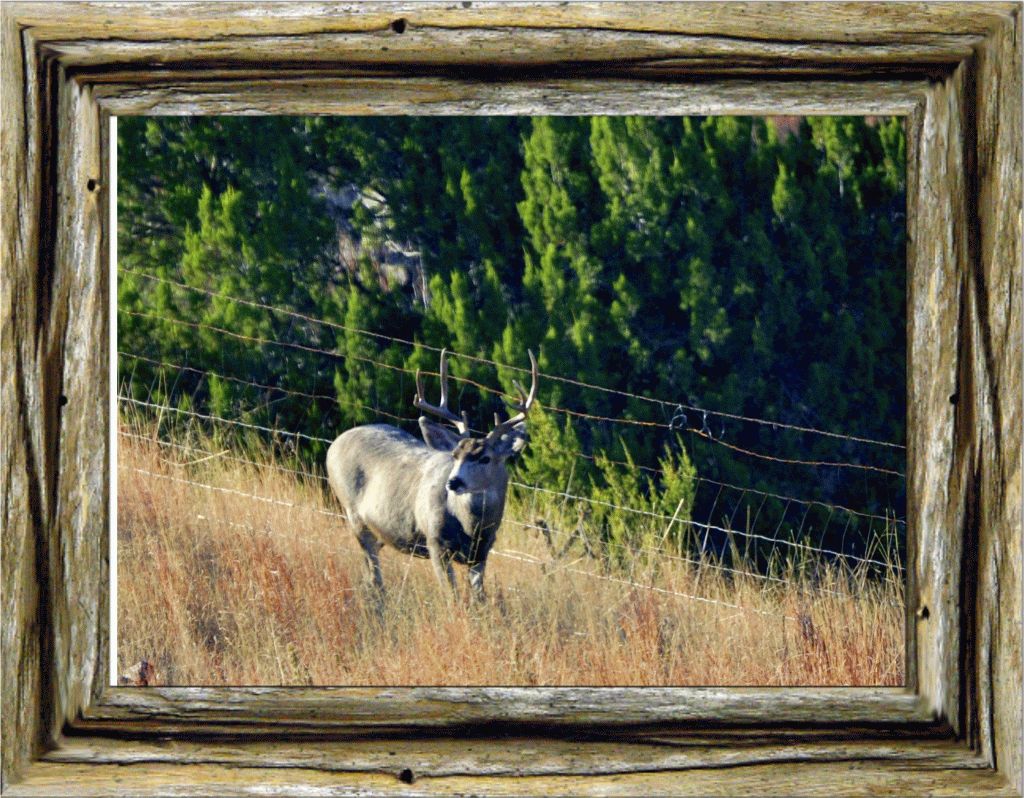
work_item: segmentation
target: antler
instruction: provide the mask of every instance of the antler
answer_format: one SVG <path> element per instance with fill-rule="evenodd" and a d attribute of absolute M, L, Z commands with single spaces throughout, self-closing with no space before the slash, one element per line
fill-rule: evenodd
<path fill-rule="evenodd" d="M 495 414 L 496 426 L 488 435 L 488 440 L 500 438 L 504 434 L 508 432 L 516 425 L 525 420 L 528 413 L 535 401 L 538 387 L 538 367 L 533 351 L 527 350 L 531 363 L 531 387 L 528 395 L 518 381 L 513 380 L 513 384 L 520 397 L 520 402 L 505 402 L 509 407 L 519 412 L 504 422 L 497 423 L 497 416 Z"/>
<path fill-rule="evenodd" d="M 440 358 L 440 373 L 441 395 L 439 406 L 431 405 L 424 400 L 424 392 L 422 384 L 420 369 L 416 370 L 415 379 L 417 392 L 414 403 L 415 407 L 438 416 L 454 424 L 461 436 L 466 437 L 469 433 L 468 416 L 464 413 L 460 417 L 448 409 L 448 394 L 447 349 L 443 349 Z"/>

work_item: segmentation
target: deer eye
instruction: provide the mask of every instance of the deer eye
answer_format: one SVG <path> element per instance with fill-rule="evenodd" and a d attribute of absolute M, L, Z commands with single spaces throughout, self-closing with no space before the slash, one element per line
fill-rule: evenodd
<path fill-rule="evenodd" d="M 480 458 L 479 458 L 478 462 L 481 464 L 487 464 L 491 461 L 489 456 L 484 456 Z"/>

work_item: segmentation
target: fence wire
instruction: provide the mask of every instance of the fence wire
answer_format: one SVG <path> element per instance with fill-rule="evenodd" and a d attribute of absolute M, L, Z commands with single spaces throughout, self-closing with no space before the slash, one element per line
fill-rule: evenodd
<path fill-rule="evenodd" d="M 163 459 L 164 464 L 180 468 L 187 468 L 219 458 L 253 467 L 257 471 L 268 468 L 289 475 L 326 482 L 328 478 L 323 475 L 266 462 L 261 462 L 229 454 L 225 451 L 213 452 L 203 448 L 145 436 L 121 430 L 119 436 L 145 444 L 153 444 L 165 448 L 170 448 L 186 453 L 202 455 L 200 460 L 183 462 Z M 706 559 L 699 560 L 647 546 L 633 546 L 609 540 L 602 540 L 600 546 L 625 552 L 650 554 L 671 561 L 715 570 L 735 576 L 751 578 L 761 581 L 789 585 L 790 581 L 772 575 L 726 566 Z M 581 533 L 567 531 L 544 524 L 529 523 L 513 518 L 505 518 L 504 522 L 523 528 L 557 536 L 562 540 L 563 551 L 567 551 L 573 542 L 581 538 Z M 818 587 L 818 592 L 841 597 L 842 593 Z M 255 531 L 250 524 L 238 525 Z M 197 487 L 202 483 L 185 482 Z M 260 498 L 254 494 L 247 494 L 253 498 Z M 512 483 L 525 487 L 522 483 Z M 557 560 L 562 555 L 554 555 Z"/>
<path fill-rule="evenodd" d="M 596 415 L 554 406 L 544 405 L 546 410 L 577 418 L 593 421 L 663 429 L 698 434 L 707 441 L 758 459 L 790 465 L 845 468 L 876 472 L 904 478 L 904 474 L 895 470 L 873 465 L 840 461 L 808 461 L 792 458 L 782 458 L 728 444 L 702 430 L 688 425 Z M 342 361 L 349 359 L 409 375 L 415 375 L 414 370 L 355 354 L 337 352 L 308 345 L 242 334 L 217 326 L 138 311 L 121 310 L 123 314 L 216 333 L 239 340 L 264 346 L 274 346 L 327 356 Z M 483 392 L 502 397 L 504 392 L 469 378 L 449 375 L 450 379 L 473 386 Z M 630 398 L 636 396 L 625 392 L 607 390 Z M 439 376 L 438 372 L 424 371 L 428 375 Z M 542 374 L 545 379 L 555 379 L 550 375 Z M 836 433 L 829 433 L 835 437 L 843 437 Z M 678 404 L 673 407 L 685 407 Z"/>
<path fill-rule="evenodd" d="M 713 524 L 696 521 L 626 506 L 566 492 L 559 491 L 510 480 L 509 484 L 517 488 L 579 502 L 606 507 L 623 512 L 681 524 L 699 530 L 737 536 L 741 538 L 772 543 L 773 547 L 784 546 L 800 551 L 822 554 L 849 561 L 889 568 L 902 569 L 898 563 L 887 562 L 873 558 L 859 556 L 778 537 L 778 528 L 775 538 L 743 530 L 731 529 Z M 148 402 L 121 395 L 121 401 L 163 412 L 170 412 L 210 421 L 227 424 L 283 436 L 294 436 L 329 444 L 333 440 L 263 426 Z M 261 465 L 253 461 L 244 461 L 256 466 Z"/>
<path fill-rule="evenodd" d="M 783 613 L 776 613 L 687 593 L 610 575 L 596 573 L 564 565 L 560 570 L 593 579 L 629 586 L 648 591 L 767 617 L 775 617 L 794 621 L 798 619 Z M 163 474 L 135 467 L 130 467 L 122 469 L 148 477 L 165 480 L 195 488 L 237 496 L 290 509 L 298 509 L 346 520 L 343 515 L 307 505 L 298 504 L 268 497 Z M 304 543 L 326 546 L 323 542 L 296 535 L 286 535 L 270 530 L 259 530 L 251 525 L 208 518 L 200 514 L 196 518 L 214 524 L 223 524 L 256 532 L 266 533 L 284 539 L 294 539 Z M 521 561 L 537 566 L 547 565 L 545 561 L 524 553 L 493 548 L 490 553 L 497 556 Z"/>
<path fill-rule="evenodd" d="M 802 505 L 812 505 L 868 519 L 901 525 L 906 523 L 903 519 L 864 512 L 837 504 L 831 504 L 817 499 L 803 499 L 734 484 L 699 476 L 680 475 L 681 478 L 695 482 L 708 484 Z M 242 379 L 221 373 L 155 359 L 136 354 L 119 351 L 118 356 L 137 360 L 161 367 L 229 381 L 250 387 L 277 392 L 287 395 L 336 403 L 337 397 L 333 395 L 309 393 Z M 610 464 L 642 470 L 647 473 L 664 474 L 662 469 L 604 457 L 598 458 L 583 452 L 566 450 L 568 454 L 591 461 L 601 460 Z M 361 408 L 392 420 L 416 425 L 418 418 L 395 414 L 374 406 L 359 404 Z M 225 423 L 234 423 L 244 426 L 252 426 L 244 423 L 221 419 Z M 480 435 L 486 431 L 470 427 L 470 431 Z M 141 400 L 124 397 L 128 401 L 137 403 Z M 165 407 L 158 405 L 149 405 L 153 407 Z"/>
<path fill-rule="evenodd" d="M 775 429 L 785 429 L 871 445 L 905 450 L 905 445 L 782 422 L 703 408 L 689 403 L 660 399 L 605 387 L 561 376 L 544 373 L 540 375 L 549 380 L 656 404 L 669 409 L 681 408 L 698 413 L 765 426 Z M 435 352 L 441 352 L 439 348 L 410 340 L 332 322 L 260 302 L 230 296 L 186 284 L 163 277 L 121 267 L 120 272 L 162 283 L 220 300 L 262 309 L 321 326 Z M 486 358 L 450 351 L 452 357 L 521 373 L 529 373 L 528 369 L 501 363 Z"/>
<path fill-rule="evenodd" d="M 544 409 L 576 419 L 604 424 L 638 426 L 693 433 L 704 440 L 747 456 L 789 465 L 859 469 L 905 478 L 904 474 L 892 469 L 861 463 L 783 458 L 730 444 L 707 431 L 706 418 L 710 416 L 859 443 L 905 450 L 900 444 L 703 408 L 691 403 L 664 400 L 601 386 L 542 372 L 541 379 L 658 405 L 674 413 L 671 423 L 631 418 L 603 416 L 549 405 Z M 758 516 L 767 497 L 787 502 L 773 537 L 744 530 L 732 529 L 732 517 L 720 526 L 642 509 L 513 480 L 512 487 L 565 500 L 669 522 L 667 529 L 677 523 L 704 533 L 706 543 L 710 532 L 771 543 L 771 558 L 779 545 L 830 557 L 841 561 L 879 566 L 891 573 L 902 573 L 902 564 L 844 553 L 845 540 L 839 551 L 778 537 L 792 503 L 805 506 L 800 532 L 812 505 L 830 510 L 848 514 L 846 530 L 855 516 L 906 526 L 905 521 L 815 500 L 801 499 L 694 476 L 695 483 L 706 482 L 719 488 L 716 505 L 724 487 L 743 492 L 733 511 L 734 518 L 746 493 L 763 496 Z M 255 345 L 285 348 L 340 360 L 351 360 L 411 376 L 416 371 L 359 354 L 343 353 L 316 346 L 241 334 L 223 327 L 137 311 L 120 310 L 124 314 L 211 332 Z M 413 341 L 336 323 L 259 302 L 224 295 L 162 277 L 126 269 L 120 271 L 237 304 L 253 307 L 316 325 L 439 353 L 441 349 Z M 229 425 L 294 440 L 330 444 L 333 439 L 165 405 L 121 395 L 119 401 L 163 414 L 172 413 L 216 424 Z M 216 452 L 121 431 L 125 437 L 204 455 L 194 462 L 163 461 L 173 466 L 187 468 L 220 457 L 258 468 L 270 468 L 306 479 L 327 481 L 322 474 L 251 460 L 226 451 Z M 794 619 L 781 615 L 574 567 L 578 561 L 554 564 L 554 571 L 562 571 L 744 612 Z M 337 402 L 335 395 L 298 391 L 120 351 L 118 356 L 172 369 L 316 401 Z M 341 513 L 137 468 L 130 469 L 140 475 L 345 520 Z M 787 580 L 708 561 L 692 559 L 651 547 L 631 546 L 604 539 L 600 544 L 678 561 L 697 567 L 707 567 L 733 575 L 790 585 Z M 565 551 L 580 534 L 552 528 L 547 524 L 508 518 L 506 522 L 523 528 L 562 536 Z M 450 352 L 451 357 L 520 373 L 529 373 L 527 369 L 457 352 Z M 504 396 L 504 391 L 463 376 L 450 375 L 451 379 L 494 396 Z M 493 554 L 546 567 L 552 564 L 521 552 L 494 549 Z M 402 423 L 415 423 L 418 419 L 392 413 L 370 405 L 357 404 L 362 409 Z M 705 418 L 704 430 L 695 428 L 686 422 L 685 409 Z M 609 463 L 661 474 L 660 469 L 607 459 Z M 599 459 L 580 451 L 568 453 L 592 461 Z M 423 374 L 439 377 L 438 372 L 424 370 Z M 842 594 L 819 587 L 826 593 Z"/>

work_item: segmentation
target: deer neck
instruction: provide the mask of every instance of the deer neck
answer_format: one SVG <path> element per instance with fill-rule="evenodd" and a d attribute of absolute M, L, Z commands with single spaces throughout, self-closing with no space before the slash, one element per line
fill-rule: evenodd
<path fill-rule="evenodd" d="M 460 495 L 448 494 L 448 510 L 461 521 L 464 528 L 468 530 L 479 530 L 488 529 L 496 526 L 501 522 L 506 496 L 507 480 L 504 480 L 484 492 L 470 493 Z"/>

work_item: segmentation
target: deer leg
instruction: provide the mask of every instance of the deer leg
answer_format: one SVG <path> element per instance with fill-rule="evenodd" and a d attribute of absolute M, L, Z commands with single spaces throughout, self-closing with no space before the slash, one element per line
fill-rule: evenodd
<path fill-rule="evenodd" d="M 447 584 L 453 594 L 457 591 L 457 587 L 454 574 L 451 563 L 451 556 L 445 552 L 437 541 L 432 541 L 428 540 L 427 546 L 431 562 L 438 580 L 442 585 Z"/>
<path fill-rule="evenodd" d="M 355 534 L 364 552 L 367 564 L 374 586 L 379 593 L 383 593 L 383 578 L 379 560 L 380 542 L 366 526 L 360 526 Z"/>
<path fill-rule="evenodd" d="M 469 582 L 474 600 L 483 601 L 486 597 L 483 585 L 483 581 L 486 564 L 483 560 L 469 566 Z"/>

